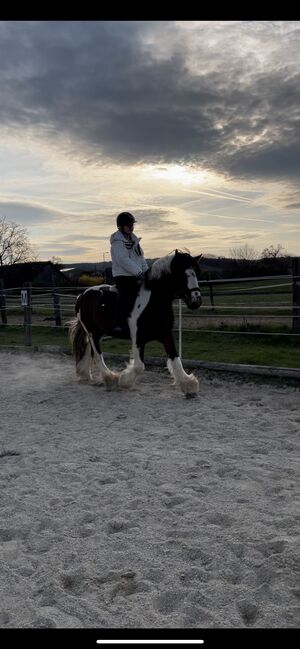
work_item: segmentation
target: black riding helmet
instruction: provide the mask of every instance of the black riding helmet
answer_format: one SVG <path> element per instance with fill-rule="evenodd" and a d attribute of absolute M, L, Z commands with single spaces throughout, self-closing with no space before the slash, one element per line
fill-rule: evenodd
<path fill-rule="evenodd" d="M 116 221 L 117 225 L 118 228 L 122 227 L 126 225 L 130 225 L 135 223 L 136 221 L 134 217 L 131 213 L 127 212 L 123 212 L 119 214 Z"/>

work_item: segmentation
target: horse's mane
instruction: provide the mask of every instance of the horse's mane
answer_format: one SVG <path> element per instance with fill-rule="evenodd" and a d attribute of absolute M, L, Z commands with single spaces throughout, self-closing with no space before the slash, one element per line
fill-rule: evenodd
<path fill-rule="evenodd" d="M 174 257 L 176 252 L 182 254 L 191 254 L 186 248 L 185 251 L 177 249 L 177 250 L 172 251 L 167 255 L 163 257 L 156 260 L 152 265 L 149 274 L 149 280 L 156 279 L 160 279 L 164 275 L 171 274 L 171 263 Z"/>
<path fill-rule="evenodd" d="M 149 279 L 158 279 L 162 277 L 163 275 L 172 273 L 171 272 L 171 262 L 174 256 L 174 254 L 170 254 L 172 255 L 167 255 L 164 257 L 157 259 L 152 265 L 149 274 Z"/>

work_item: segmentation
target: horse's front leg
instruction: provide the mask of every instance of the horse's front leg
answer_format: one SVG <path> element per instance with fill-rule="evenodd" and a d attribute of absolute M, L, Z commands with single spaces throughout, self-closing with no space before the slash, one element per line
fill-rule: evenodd
<path fill-rule="evenodd" d="M 119 383 L 120 387 L 125 388 L 131 388 L 135 383 L 138 376 L 142 373 L 145 368 L 144 363 L 144 346 L 137 347 L 136 343 L 132 342 L 131 358 L 125 369 L 120 373 L 119 378 Z"/>
<path fill-rule="evenodd" d="M 199 383 L 197 378 L 192 374 L 188 374 L 184 371 L 181 360 L 178 355 L 175 344 L 172 332 L 170 332 L 164 337 L 163 342 L 168 357 L 167 366 L 169 371 L 174 380 L 175 384 L 178 385 L 187 398 L 195 396 L 199 390 Z"/>

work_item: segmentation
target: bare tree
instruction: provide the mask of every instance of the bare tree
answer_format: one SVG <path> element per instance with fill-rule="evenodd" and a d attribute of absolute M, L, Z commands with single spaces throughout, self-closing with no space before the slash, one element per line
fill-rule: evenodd
<path fill-rule="evenodd" d="M 263 274 L 268 275 L 280 274 L 284 274 L 291 273 L 291 261 L 290 257 L 281 244 L 277 244 L 277 246 L 271 245 L 267 247 L 262 251 L 261 256 L 260 263 Z"/>
<path fill-rule="evenodd" d="M 247 244 L 243 245 L 243 246 L 230 249 L 230 256 L 231 260 L 230 273 L 232 277 L 241 277 L 248 276 L 252 275 L 258 258 L 258 252 L 253 248 Z"/>
<path fill-rule="evenodd" d="M 32 245 L 29 241 L 26 230 L 20 225 L 12 221 L 7 221 L 5 216 L 0 219 L 0 268 L 4 265 L 10 265 L 21 262 L 33 261 L 37 259 L 37 256 Z"/>
<path fill-rule="evenodd" d="M 261 254 L 261 258 L 264 259 L 275 259 L 279 257 L 283 257 L 287 255 L 284 248 L 281 244 L 277 244 L 277 246 L 271 245 L 263 250 Z"/>
<path fill-rule="evenodd" d="M 53 264 L 58 266 L 62 265 L 63 261 L 61 257 L 57 256 L 52 256 L 51 260 Z"/>
<path fill-rule="evenodd" d="M 258 252 L 253 248 L 247 244 L 243 246 L 230 249 L 230 257 L 233 259 L 246 261 L 250 261 L 254 260 L 258 258 Z"/>

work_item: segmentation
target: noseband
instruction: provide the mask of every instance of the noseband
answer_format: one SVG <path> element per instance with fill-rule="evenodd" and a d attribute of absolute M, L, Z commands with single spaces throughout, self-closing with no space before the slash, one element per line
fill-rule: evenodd
<path fill-rule="evenodd" d="M 193 294 L 194 292 L 198 292 L 199 293 L 199 297 L 201 297 L 201 293 L 199 287 L 192 288 L 186 287 L 187 288 L 183 289 L 177 293 L 176 292 L 175 299 L 183 299 L 183 297 L 189 297 L 193 299 Z"/>

